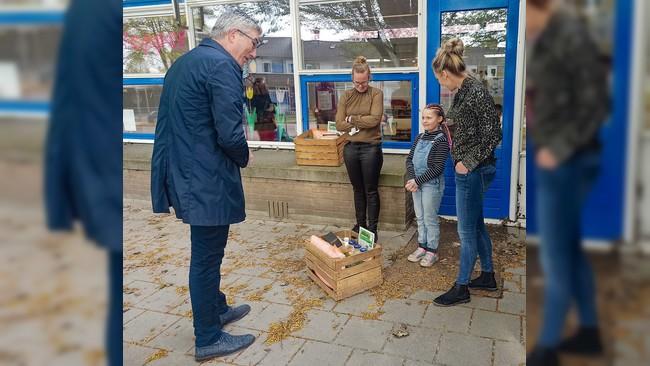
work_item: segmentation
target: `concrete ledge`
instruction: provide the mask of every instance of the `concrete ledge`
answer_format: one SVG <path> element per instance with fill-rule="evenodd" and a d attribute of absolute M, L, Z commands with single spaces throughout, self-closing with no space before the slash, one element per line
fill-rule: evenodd
<path fill-rule="evenodd" d="M 242 171 L 242 177 L 275 179 L 349 184 L 349 179 L 345 166 L 333 167 L 297 166 L 295 160 L 295 155 L 294 151 L 261 149 L 254 152 L 254 162 Z M 405 182 L 405 155 L 384 155 L 384 162 L 379 182 L 380 186 L 403 187 Z M 124 161 L 123 168 L 133 170 L 144 170 L 151 171 L 150 162 L 153 146 L 152 144 L 142 144 L 124 143 Z"/>

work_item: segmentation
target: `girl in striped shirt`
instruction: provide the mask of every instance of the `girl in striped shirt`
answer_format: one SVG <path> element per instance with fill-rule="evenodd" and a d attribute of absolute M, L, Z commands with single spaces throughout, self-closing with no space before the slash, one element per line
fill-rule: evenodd
<path fill-rule="evenodd" d="M 435 104 L 428 104 L 422 112 L 422 120 L 425 131 L 417 136 L 415 141 L 406 160 L 407 180 L 405 187 L 412 195 L 418 228 L 418 248 L 407 257 L 410 262 L 420 262 L 421 267 L 431 267 L 438 259 L 437 249 L 440 235 L 438 212 L 445 185 L 443 173 L 446 161 L 449 154 L 449 146 L 447 136 L 440 127 L 444 120 L 444 111 L 441 105 Z"/>

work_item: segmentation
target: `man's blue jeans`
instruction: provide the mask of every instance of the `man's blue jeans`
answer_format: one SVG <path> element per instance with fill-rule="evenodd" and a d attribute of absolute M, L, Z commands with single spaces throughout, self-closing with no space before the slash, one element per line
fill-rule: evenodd
<path fill-rule="evenodd" d="M 485 272 L 493 272 L 492 253 L 492 243 L 484 223 L 483 210 L 483 202 L 484 194 L 495 177 L 496 169 L 494 165 L 488 164 L 477 167 L 467 174 L 455 174 L 456 192 L 456 204 L 458 223 L 458 232 L 461 243 L 460 267 L 456 283 L 464 286 L 468 284 L 478 255 L 481 265 L 481 270 Z"/>
<path fill-rule="evenodd" d="M 189 279 L 189 287 L 193 316 L 193 321 L 196 347 L 206 346 L 215 343 L 220 337 L 222 333 L 222 327 L 219 315 L 227 311 L 226 295 L 220 291 L 221 274 L 220 270 L 228 237 L 229 225 L 221 226 L 197 226 L 191 225 L 191 255 Z"/>
<path fill-rule="evenodd" d="M 595 289 L 593 275 L 589 262 L 581 246 L 581 212 L 586 198 L 600 170 L 600 154 L 596 151 L 579 153 L 553 170 L 537 169 L 537 212 L 540 242 L 540 260 L 545 280 L 543 325 L 538 343 L 544 347 L 553 347 L 558 344 L 562 333 L 566 315 L 573 300 L 577 306 L 580 325 L 584 327 L 594 327 L 597 323 L 595 299 Z"/>

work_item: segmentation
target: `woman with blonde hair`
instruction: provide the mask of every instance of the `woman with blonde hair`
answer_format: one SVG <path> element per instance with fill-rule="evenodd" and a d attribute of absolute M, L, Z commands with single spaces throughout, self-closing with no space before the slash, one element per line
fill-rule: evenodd
<path fill-rule="evenodd" d="M 339 101 L 336 116 L 336 124 L 337 130 L 349 133 L 347 138 L 349 142 L 344 149 L 344 159 L 350 180 L 353 187 L 356 222 L 353 230 L 358 232 L 358 227 L 364 227 L 375 233 L 375 240 L 377 240 L 377 235 L 380 206 L 378 187 L 379 176 L 383 165 L 383 157 L 381 139 L 380 124 L 383 114 L 383 92 L 379 89 L 369 85 L 371 72 L 365 57 L 359 56 L 354 61 L 352 69 L 352 80 L 354 88 L 345 91 Z"/>
<path fill-rule="evenodd" d="M 492 291 L 497 289 L 492 260 L 492 243 L 484 223 L 483 210 L 484 195 L 496 174 L 496 160 L 494 152 L 502 137 L 499 118 L 493 99 L 484 85 L 478 80 L 468 74 L 463 58 L 464 48 L 463 42 L 456 37 L 445 42 L 438 51 L 432 63 L 434 74 L 440 85 L 456 93 L 447 117 L 454 122 L 455 130 L 451 154 L 455 168 L 456 204 L 458 223 L 458 232 L 461 242 L 460 265 L 459 272 L 455 283 L 451 289 L 434 300 L 434 304 L 441 306 L 450 306 L 471 301 L 468 287 Z M 481 276 L 469 281 L 478 255 L 481 265 Z"/>

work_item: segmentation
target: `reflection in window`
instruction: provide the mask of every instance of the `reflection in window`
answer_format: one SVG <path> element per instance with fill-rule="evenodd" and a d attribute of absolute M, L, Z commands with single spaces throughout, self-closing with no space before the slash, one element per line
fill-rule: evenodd
<path fill-rule="evenodd" d="M 44 101 L 49 99 L 54 77 L 54 65 L 58 49 L 61 33 L 61 27 L 56 25 L 42 25 L 44 26 L 0 27 L 0 47 L 2 51 L 0 58 L 0 99 L 25 100 L 33 100 Z"/>
<path fill-rule="evenodd" d="M 162 85 L 148 85 L 144 86 L 123 86 L 123 127 L 125 132 L 154 133 L 158 114 L 158 110 L 162 89 Z"/>
<path fill-rule="evenodd" d="M 305 69 L 351 69 L 352 61 L 359 55 L 365 55 L 371 67 L 417 67 L 417 56 L 418 12 L 417 1 L 398 1 L 378 0 L 370 2 L 352 1 L 300 6 L 300 29 Z"/>
<path fill-rule="evenodd" d="M 0 8 L 5 7 L 15 9 L 26 8 L 41 7 L 44 9 L 61 9 L 68 5 L 69 0 L 3 0 L 0 4 Z"/>
<path fill-rule="evenodd" d="M 257 58 L 249 64 L 249 75 L 244 82 L 246 87 L 245 120 L 248 141 L 272 141 L 291 142 L 296 135 L 296 117 L 294 80 L 292 64 L 291 25 L 289 10 L 289 0 L 271 0 L 267 1 L 193 7 L 194 36 L 198 44 L 209 35 L 217 16 L 228 10 L 232 10 L 246 13 L 260 24 L 264 32 L 264 43 L 257 51 Z"/>
<path fill-rule="evenodd" d="M 179 25 L 172 16 L 156 17 L 125 18 L 123 22 L 123 73 L 150 73 L 154 74 L 165 73 L 176 59 L 189 50 L 187 35 L 184 24 Z"/>
<path fill-rule="evenodd" d="M 412 107 L 413 89 L 410 81 L 372 81 L 370 85 L 382 90 L 384 94 L 384 114 L 381 124 L 381 130 L 384 141 L 398 141 L 407 142 L 411 141 L 412 117 Z M 353 84 L 349 82 L 307 82 L 309 111 L 308 116 L 309 129 L 314 128 L 326 130 L 328 121 L 335 121 L 338 101 L 345 90 L 353 88 Z"/>
<path fill-rule="evenodd" d="M 469 73 L 484 84 L 494 99 L 496 104 L 503 104 L 504 83 L 507 11 L 506 9 L 448 12 L 442 13 L 442 33 L 441 44 L 451 38 L 457 37 L 462 39 L 465 48 L 464 59 Z M 447 111 L 451 106 L 454 94 L 442 86 L 440 92 L 441 103 Z"/>

